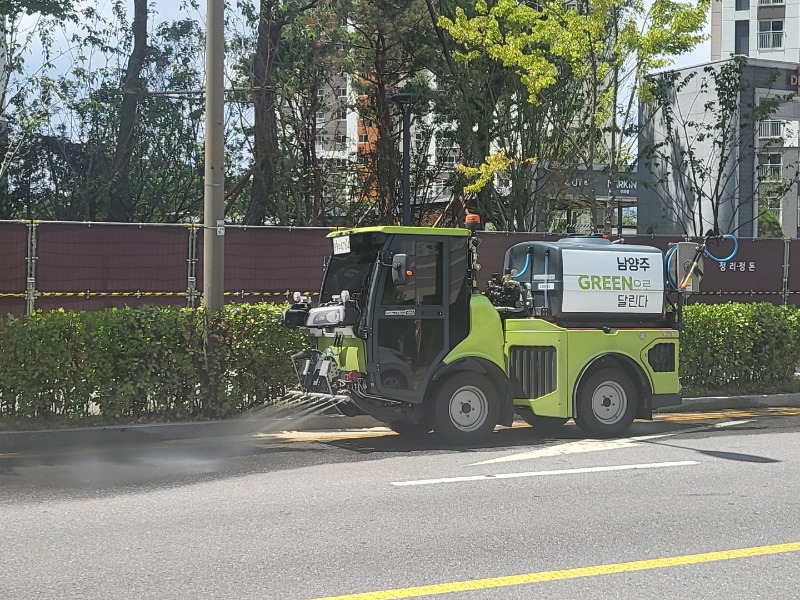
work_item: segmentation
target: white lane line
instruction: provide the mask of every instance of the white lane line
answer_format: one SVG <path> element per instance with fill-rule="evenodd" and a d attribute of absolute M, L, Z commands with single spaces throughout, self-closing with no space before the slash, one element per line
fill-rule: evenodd
<path fill-rule="evenodd" d="M 391 482 L 392 486 L 414 486 L 479 481 L 532 477 L 589 473 L 615 471 L 651 469 L 696 465 L 700 463 L 696 461 L 677 461 L 671 462 L 651 463 L 581 468 L 557 470 L 511 473 L 491 475 L 481 475 L 434 479 Z"/>
<path fill-rule="evenodd" d="M 571 454 L 627 448 L 638 446 L 639 442 L 682 434 L 711 430 L 749 423 L 754 421 L 754 419 L 729 421 L 710 425 L 704 425 L 661 433 L 645 435 L 636 437 L 605 440 L 592 439 L 575 441 L 548 447 L 473 463 L 468 466 L 492 464 L 566 455 Z"/>

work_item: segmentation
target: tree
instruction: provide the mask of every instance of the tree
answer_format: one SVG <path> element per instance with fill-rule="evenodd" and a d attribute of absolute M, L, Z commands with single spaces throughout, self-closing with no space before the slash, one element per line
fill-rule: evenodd
<path fill-rule="evenodd" d="M 124 73 L 121 89 L 122 98 L 119 110 L 119 120 L 113 161 L 111 166 L 108 216 L 110 221 L 126 222 L 131 219 L 134 203 L 130 193 L 130 165 L 136 141 L 137 112 L 146 92 L 146 85 L 142 78 L 148 53 L 147 41 L 148 23 L 148 0 L 134 0 L 134 16 L 132 26 L 133 44 Z"/>
<path fill-rule="evenodd" d="M 50 16 L 62 18 L 70 14 L 73 8 L 74 1 L 70 0 L 0 0 L 0 15 L 5 15 L 14 17 L 21 14 L 40 14 L 44 16 Z"/>
<path fill-rule="evenodd" d="M 134 18 L 140 42 L 131 44 L 131 28 L 120 3 L 111 18 L 102 16 L 90 4 L 81 8 L 80 31 L 70 34 L 73 55 L 66 71 L 46 61 L 41 73 L 25 77 L 23 62 L 18 64 L 9 103 L 11 151 L 7 154 L 8 192 L 3 212 L 10 217 L 25 216 L 46 219 L 165 221 L 183 221 L 197 216 L 202 208 L 202 147 L 198 141 L 203 121 L 202 98 L 195 94 L 202 84 L 203 30 L 191 19 L 151 25 L 147 41 L 143 44 L 147 29 L 142 22 L 146 8 L 142 1 Z M 64 33 L 61 24 L 53 21 L 41 24 L 44 38 L 51 40 L 43 48 L 47 55 L 57 34 Z"/>
<path fill-rule="evenodd" d="M 260 0 L 258 16 L 255 51 L 252 67 L 252 82 L 254 107 L 253 148 L 253 181 L 250 204 L 244 218 L 245 224 L 263 224 L 267 217 L 269 208 L 275 221 L 279 223 L 289 223 L 289 215 L 283 196 L 285 190 L 281 185 L 282 161 L 284 157 L 279 144 L 278 127 L 280 106 L 276 83 L 276 70 L 281 52 L 284 28 L 304 13 L 316 7 L 317 0 L 282 2 L 278 0 Z"/>
<path fill-rule="evenodd" d="M 516 71 L 527 90 L 529 103 L 538 104 L 549 90 L 568 82 L 578 83 L 572 88 L 581 101 L 575 112 L 550 113 L 559 117 L 549 119 L 549 127 L 563 135 L 577 166 L 583 167 L 591 180 L 597 164 L 604 163 L 609 176 L 609 195 L 600 224 L 610 231 L 620 169 L 632 163 L 637 127 L 635 105 L 645 75 L 652 70 L 669 64 L 669 56 L 686 52 L 704 38 L 700 32 L 709 7 L 709 0 L 702 0 L 697 4 L 657 0 L 648 6 L 639 0 L 582 0 L 575 4 L 554 0 L 529 5 L 510 0 L 499 0 L 490 6 L 485 0 L 478 0 L 472 18 L 462 9 L 458 9 L 454 19 L 441 18 L 440 23 L 454 39 L 466 47 L 458 59 L 469 62 L 489 57 Z M 592 213 L 598 214 L 597 199 L 593 193 L 589 200 Z"/>
<path fill-rule="evenodd" d="M 761 81 L 748 80 L 746 57 L 737 56 L 719 65 L 708 65 L 699 72 L 672 71 L 652 78 L 651 94 L 643 108 L 649 121 L 661 123 L 663 129 L 657 132 L 653 125 L 644 131 L 641 153 L 643 166 L 651 173 L 652 179 L 648 186 L 660 201 L 668 217 L 686 234 L 700 236 L 708 230 L 733 232 L 750 229 L 754 220 L 759 218 L 760 234 L 774 234 L 775 219 L 769 212 L 800 179 L 800 166 L 782 168 L 765 162 L 754 178 L 753 171 L 759 154 L 768 156 L 772 142 L 760 147 L 756 140 L 756 131 L 761 122 L 770 120 L 782 103 L 789 101 L 794 95 L 769 93 L 751 101 L 745 100 L 755 87 L 769 91 L 778 74 L 776 69 Z M 756 196 L 759 200 L 759 212 L 751 212 Z"/>

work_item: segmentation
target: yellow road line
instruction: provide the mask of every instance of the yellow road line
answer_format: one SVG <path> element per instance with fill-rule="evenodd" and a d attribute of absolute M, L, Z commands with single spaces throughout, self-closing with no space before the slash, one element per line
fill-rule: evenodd
<path fill-rule="evenodd" d="M 707 412 L 665 413 L 654 415 L 654 420 L 659 421 L 689 421 L 705 419 L 725 419 L 734 418 L 734 419 L 770 416 L 796 416 L 800 415 L 800 409 L 792 408 L 766 408 L 762 409 L 742 410 L 731 410 Z"/>
<path fill-rule="evenodd" d="M 761 556 L 795 552 L 800 551 L 800 542 L 789 543 L 696 554 L 578 568 L 540 572 L 500 577 L 377 591 L 319 598 L 314 600 L 392 600 L 450 593 L 472 591 L 511 586 L 524 585 L 570 579 L 648 570 Z"/>

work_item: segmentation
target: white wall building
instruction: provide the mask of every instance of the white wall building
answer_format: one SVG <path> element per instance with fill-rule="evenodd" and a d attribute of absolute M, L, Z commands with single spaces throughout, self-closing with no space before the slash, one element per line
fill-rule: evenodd
<path fill-rule="evenodd" d="M 712 3 L 711 22 L 711 61 L 724 59 L 733 54 L 766 60 L 800 63 L 800 0 L 720 0 Z"/>

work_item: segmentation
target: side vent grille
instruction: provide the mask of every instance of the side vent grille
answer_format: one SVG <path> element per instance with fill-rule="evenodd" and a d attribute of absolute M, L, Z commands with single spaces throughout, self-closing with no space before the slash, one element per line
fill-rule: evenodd
<path fill-rule="evenodd" d="M 550 346 L 534 347 L 511 347 L 510 352 L 510 374 L 515 398 L 531 399 L 540 397 L 555 391 L 557 387 L 556 374 L 556 349 Z"/>
<path fill-rule="evenodd" d="M 676 355 L 674 343 L 659 343 L 648 351 L 648 361 L 650 365 L 655 372 L 674 372 L 676 369 Z"/>

